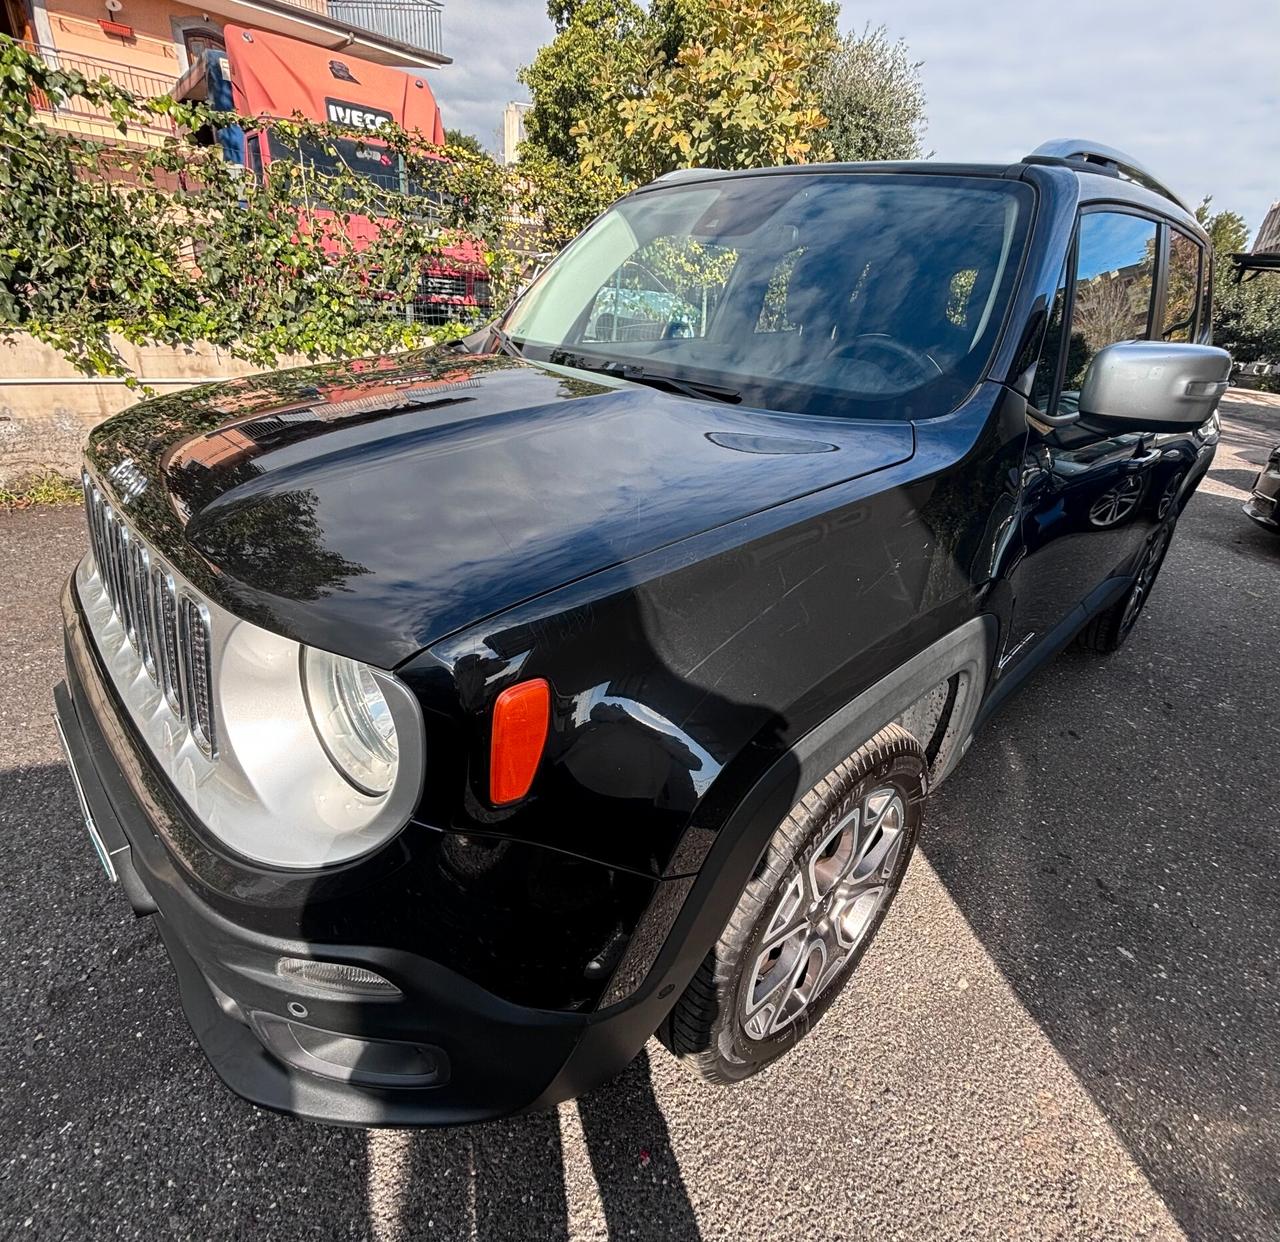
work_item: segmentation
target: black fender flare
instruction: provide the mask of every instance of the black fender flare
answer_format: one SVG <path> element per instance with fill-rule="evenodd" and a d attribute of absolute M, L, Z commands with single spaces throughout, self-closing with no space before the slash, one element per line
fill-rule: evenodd
<path fill-rule="evenodd" d="M 698 874 L 664 883 L 665 900 L 654 903 L 635 932 L 601 1007 L 593 1016 L 573 1054 L 534 1107 L 548 1107 L 587 1091 L 621 1071 L 662 1023 L 720 934 L 775 830 L 799 796 L 868 739 L 940 684 L 956 676 L 959 682 L 947 730 L 948 744 L 935 757 L 933 786 L 951 772 L 967 748 L 989 680 L 998 632 L 996 617 L 983 613 L 935 641 L 804 735 L 790 750 L 763 772 L 725 820 Z M 620 978 L 643 980 L 617 1001 Z M 634 960 L 637 953 L 651 957 L 648 963 Z"/>

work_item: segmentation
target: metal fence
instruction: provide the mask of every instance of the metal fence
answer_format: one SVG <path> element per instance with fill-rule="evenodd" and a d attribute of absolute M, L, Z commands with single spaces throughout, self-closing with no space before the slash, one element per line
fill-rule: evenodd
<path fill-rule="evenodd" d="M 93 83 L 105 77 L 114 85 L 142 100 L 168 94 L 177 82 L 177 76 L 148 71 L 126 64 L 77 53 L 70 53 L 45 45 L 25 43 L 26 48 L 52 66 L 81 75 Z M 93 130 L 103 125 L 114 127 L 109 111 L 77 96 L 63 101 L 55 106 L 41 91 L 34 91 L 33 100 L 37 109 L 60 119 L 87 122 Z M 161 117 L 154 117 L 143 124 L 131 121 L 131 127 L 155 133 L 173 133 L 173 123 Z"/>
<path fill-rule="evenodd" d="M 375 33 L 410 47 L 437 54 L 442 54 L 441 18 L 442 6 L 437 0 L 328 0 L 329 15 L 333 20 Z"/>

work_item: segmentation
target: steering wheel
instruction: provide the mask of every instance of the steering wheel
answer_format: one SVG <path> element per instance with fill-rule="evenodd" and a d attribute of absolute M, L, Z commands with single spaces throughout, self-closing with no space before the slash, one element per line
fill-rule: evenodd
<path fill-rule="evenodd" d="M 865 350 L 879 350 L 909 364 L 919 372 L 923 383 L 944 373 L 942 368 L 933 357 L 926 352 L 904 344 L 886 334 L 878 333 L 864 333 L 853 338 L 847 343 L 837 348 L 833 353 L 835 357 L 850 357 Z"/>

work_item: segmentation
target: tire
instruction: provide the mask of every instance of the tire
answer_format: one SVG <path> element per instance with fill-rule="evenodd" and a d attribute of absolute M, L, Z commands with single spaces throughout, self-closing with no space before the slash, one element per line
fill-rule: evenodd
<path fill-rule="evenodd" d="M 1176 514 L 1174 519 L 1163 523 L 1147 546 L 1130 590 L 1116 603 L 1090 621 L 1077 636 L 1076 642 L 1079 647 L 1100 654 L 1108 654 L 1119 649 L 1129 637 L 1140 615 L 1165 559 L 1176 523 Z"/>
<path fill-rule="evenodd" d="M 927 763 L 920 743 L 898 724 L 886 727 L 803 795 L 777 829 L 719 938 L 658 1033 L 670 1051 L 703 1080 L 722 1085 L 748 1078 L 785 1053 L 809 1031 L 839 994 L 875 935 L 902 881 L 919 833 L 927 784 Z"/>

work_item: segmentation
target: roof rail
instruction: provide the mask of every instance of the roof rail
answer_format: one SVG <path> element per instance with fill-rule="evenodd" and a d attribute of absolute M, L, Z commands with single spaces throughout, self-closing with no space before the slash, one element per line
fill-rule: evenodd
<path fill-rule="evenodd" d="M 1124 177 L 1137 183 L 1171 201 L 1189 213 L 1188 205 L 1161 182 L 1134 158 L 1113 147 L 1086 139 L 1057 139 L 1043 143 L 1026 158 L 1030 161 L 1043 158 L 1085 163 L 1098 171 Z"/>
<path fill-rule="evenodd" d="M 727 170 L 710 167 L 686 167 L 670 171 L 655 178 L 653 184 L 668 183 L 675 181 L 692 180 L 704 177 L 723 175 Z"/>

